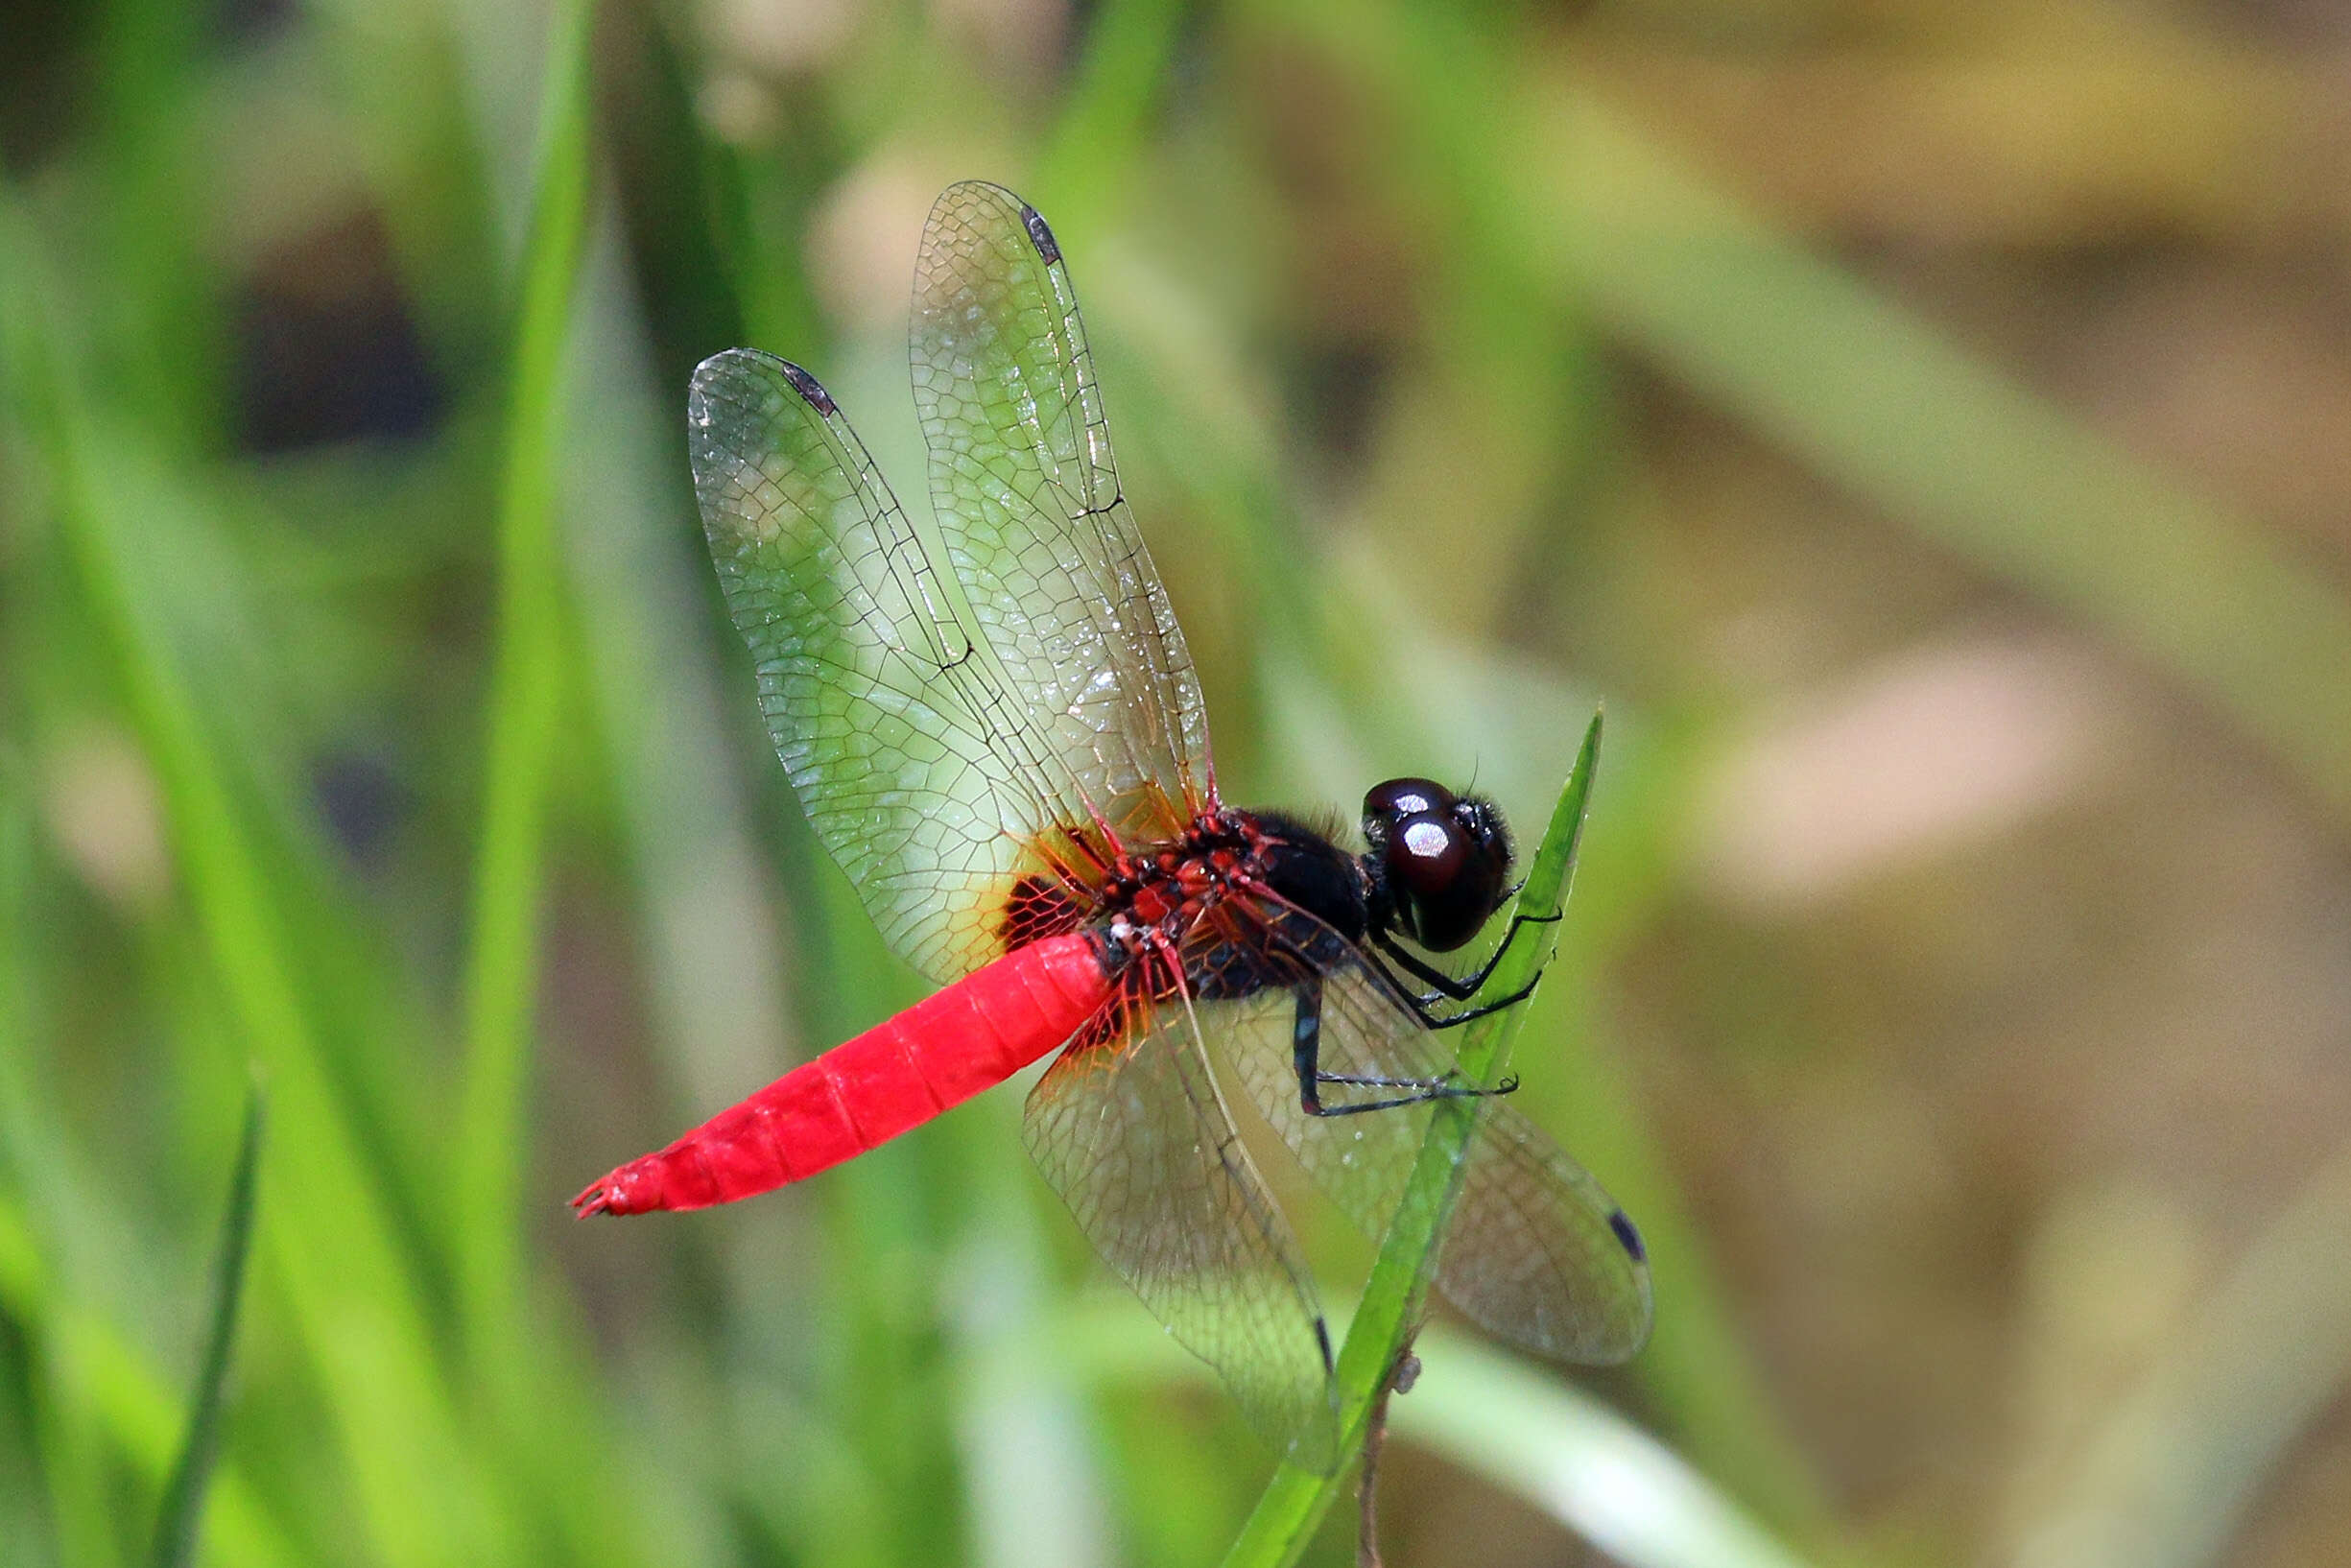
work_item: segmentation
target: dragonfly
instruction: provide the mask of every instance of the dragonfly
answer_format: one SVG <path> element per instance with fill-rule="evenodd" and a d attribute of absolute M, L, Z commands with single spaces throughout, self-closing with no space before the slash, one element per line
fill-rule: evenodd
<path fill-rule="evenodd" d="M 1340 1209 L 1376 1239 L 1397 1206 L 1437 1102 L 1471 1097 L 1478 1114 L 1433 1272 L 1437 1289 L 1488 1332 L 1556 1360 L 1615 1364 L 1645 1342 L 1652 1307 L 1640 1233 L 1597 1181 L 1502 1099 L 1516 1083 L 1467 1083 L 1441 1046 L 1449 1030 L 1527 997 L 1475 998 L 1526 922 L 1518 916 L 1475 972 L 1455 976 L 1439 961 L 1474 941 L 1510 896 L 1511 836 L 1491 800 L 1413 776 L 1382 781 L 1364 797 L 1361 853 L 1302 816 L 1228 806 L 1218 788 L 1199 680 L 1122 487 L 1066 258 L 1044 218 L 1008 190 L 976 180 L 948 188 L 929 215 L 916 266 L 910 338 L 914 392 L 928 450 L 935 534 L 915 530 L 832 395 L 804 368 L 753 348 L 728 349 L 700 365 L 689 392 L 688 440 L 699 506 L 730 616 L 750 650 L 763 717 L 806 815 L 891 947 L 940 989 L 805 1063 L 662 1149 L 617 1167 L 572 1200 L 581 1216 L 690 1209 L 749 1198 L 851 1159 L 1053 1055 L 1024 1105 L 1025 1145 L 1099 1253 L 1177 1341 L 1211 1366 L 1277 1455 L 1327 1474 L 1339 1458 L 1331 1338 L 1299 1247 L 1235 1124 L 1228 1093 L 1243 1098 Z"/>

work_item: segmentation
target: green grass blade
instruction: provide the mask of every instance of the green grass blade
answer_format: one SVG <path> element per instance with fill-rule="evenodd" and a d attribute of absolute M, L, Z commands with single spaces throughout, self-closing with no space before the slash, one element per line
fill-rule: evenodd
<path fill-rule="evenodd" d="M 2351 1383 L 2351 1270 L 2343 1261 L 2341 1238 L 2351 1232 L 2351 1146 L 2339 1150 L 2252 1234 L 2240 1258 L 2149 1363 L 2140 1382 L 2118 1397 L 2065 1458 L 2068 1485 L 2018 1532 L 2018 1545 L 2004 1560 L 2024 1567 L 2061 1562 L 2072 1568 L 2206 1568 L 2230 1560 L 2259 1530 L 2257 1504 L 2275 1487 Z"/>
<path fill-rule="evenodd" d="M 1417 1161 L 1386 1236 L 1337 1363 L 1342 1456 L 1360 1450 L 1374 1399 L 1420 1319 L 1434 1256 L 1458 1188 L 1480 1104 L 1475 1098 L 1439 1102 Z M 1347 1480 L 1344 1462 L 1327 1476 L 1286 1464 L 1278 1468 L 1226 1557 L 1226 1568 L 1281 1568 L 1295 1561 Z M 1603 724 L 1596 712 L 1519 893 L 1515 915 L 1545 918 L 1564 906 L 1585 818 Z M 1527 1010 L 1516 1006 L 1472 1025 L 1459 1057 L 1460 1071 L 1473 1082 L 1493 1082 L 1508 1067 L 1510 1049 Z M 1555 942 L 1555 922 L 1536 926 L 1540 939 L 1512 946 L 1482 994 L 1506 995 L 1530 984 L 1543 970 Z"/>
<path fill-rule="evenodd" d="M 132 1465 L 142 1482 L 163 1482 L 182 1414 L 163 1377 L 113 1325 L 69 1296 L 43 1257 L 28 1214 L 11 1195 L 0 1191 L 0 1314 L 36 1326 L 44 1344 L 43 1365 L 71 1364 L 87 1403 L 86 1417 Z M 275 1517 L 266 1510 L 248 1483 L 232 1464 L 219 1466 L 208 1490 L 207 1539 L 211 1559 L 226 1568 L 291 1568 L 311 1558 L 292 1544 Z"/>
<path fill-rule="evenodd" d="M 0 189 L 0 381 L 41 464 L 70 571 L 160 787 L 177 868 L 211 971 L 239 1032 L 271 1073 L 282 1166 L 302 1177 L 279 1184 L 258 1234 L 271 1277 L 282 1285 L 340 1431 L 364 1523 L 378 1559 L 396 1566 L 468 1559 L 502 1535 L 500 1512 L 460 1433 L 414 1275 L 407 1270 L 380 1192 L 372 1183 L 298 984 L 296 947 L 240 797 L 172 635 L 170 596 L 133 529 L 158 525 L 127 498 L 171 491 L 158 456 L 83 384 L 90 369 L 59 341 L 62 293 L 12 191 Z M 418 1496 L 442 1498 L 442 1508 L 417 1509 Z"/>
<path fill-rule="evenodd" d="M 1603 1403 L 1473 1341 L 1447 1338 L 1440 1352 L 1445 1376 L 1430 1379 L 1389 1407 L 1394 1431 L 1534 1503 L 1626 1568 L 1802 1568 L 1803 1561 L 1673 1452 Z"/>
<path fill-rule="evenodd" d="M 151 1559 L 155 1568 L 186 1568 L 194 1562 L 206 1488 L 218 1450 L 221 1416 L 252 1235 L 263 1128 L 263 1096 L 257 1083 L 250 1091 L 241 1131 L 216 1266 L 212 1315 L 187 1431 L 162 1498 Z"/>
<path fill-rule="evenodd" d="M 563 377 L 573 302 L 583 250 L 590 174 L 592 0 L 565 0 L 555 18 L 542 107 L 540 170 L 534 216 L 525 249 L 498 509 L 499 558 L 498 643 L 490 688 L 483 819 L 473 894 L 472 941 L 466 987 L 466 1066 L 459 1111 L 452 1202 L 461 1330 L 478 1369 L 505 1366 L 518 1336 L 520 1191 L 526 1138 L 522 1114 L 538 965 L 539 905 L 548 786 L 567 692 L 556 500 L 564 428 Z"/>

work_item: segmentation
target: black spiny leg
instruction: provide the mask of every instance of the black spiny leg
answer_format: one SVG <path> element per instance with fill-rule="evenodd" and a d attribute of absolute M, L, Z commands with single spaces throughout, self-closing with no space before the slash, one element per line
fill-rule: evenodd
<path fill-rule="evenodd" d="M 1514 1006 L 1530 997 L 1540 982 L 1540 973 L 1509 995 L 1447 1015 L 1435 1010 L 1444 1000 L 1464 1001 L 1478 993 L 1500 961 L 1522 925 L 1554 922 L 1563 917 L 1558 912 L 1549 915 L 1515 915 L 1504 939 L 1473 975 L 1457 979 L 1443 973 L 1404 949 L 1386 930 L 1373 932 L 1370 938 L 1379 950 L 1377 957 L 1405 970 L 1408 974 L 1436 987 L 1432 993 L 1413 993 L 1381 963 L 1382 974 L 1400 1000 L 1427 1029 L 1434 1031 L 1458 1027 Z"/>
<path fill-rule="evenodd" d="M 1563 918 L 1563 911 L 1545 915 L 1514 915 L 1502 941 L 1472 975 L 1455 978 L 1420 960 L 1403 948 L 1385 928 L 1372 933 L 1371 939 L 1401 967 L 1415 978 L 1435 987 L 1441 996 L 1455 1001 L 1467 1001 L 1479 991 L 1505 956 L 1523 925 L 1554 923 Z M 1433 1005 L 1438 997 L 1422 997 L 1421 1001 Z"/>
<path fill-rule="evenodd" d="M 1321 983 L 1318 977 L 1304 982 L 1294 988 L 1294 1058 L 1299 1084 L 1301 1107 L 1307 1114 L 1319 1117 L 1340 1116 L 1399 1107 L 1440 1099 L 1472 1098 L 1510 1093 L 1518 1084 L 1512 1077 L 1490 1088 L 1463 1085 L 1454 1069 L 1436 1079 L 1406 1079 L 1363 1075 L 1327 1074 L 1319 1070 Z M 1322 1085 L 1398 1089 L 1412 1092 L 1363 1103 L 1326 1106 L 1319 1098 Z"/>

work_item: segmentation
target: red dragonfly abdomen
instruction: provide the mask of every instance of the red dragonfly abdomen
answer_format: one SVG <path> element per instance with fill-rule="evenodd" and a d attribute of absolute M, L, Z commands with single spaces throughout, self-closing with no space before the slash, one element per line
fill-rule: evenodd
<path fill-rule="evenodd" d="M 796 1181 L 860 1154 L 1003 1081 L 1068 1039 L 1110 1002 L 1117 978 L 1093 936 L 1081 932 L 1047 938 L 1016 949 L 873 1028 L 804 1063 L 665 1148 L 616 1168 L 572 1201 L 580 1215 L 690 1209 L 744 1199 Z"/>

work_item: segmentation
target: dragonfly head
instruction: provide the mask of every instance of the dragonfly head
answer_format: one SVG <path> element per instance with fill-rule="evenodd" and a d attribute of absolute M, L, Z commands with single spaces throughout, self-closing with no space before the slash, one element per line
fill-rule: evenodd
<path fill-rule="evenodd" d="M 1363 863 L 1375 887 L 1375 906 L 1383 906 L 1404 935 L 1430 951 L 1453 951 L 1472 939 L 1506 897 L 1512 854 L 1511 840 L 1499 809 L 1484 796 L 1457 796 L 1439 784 L 1421 778 L 1397 778 L 1376 785 L 1365 797 L 1362 826 L 1369 850 Z"/>

